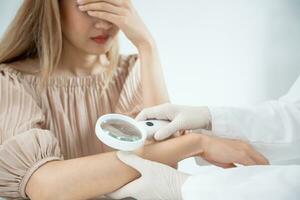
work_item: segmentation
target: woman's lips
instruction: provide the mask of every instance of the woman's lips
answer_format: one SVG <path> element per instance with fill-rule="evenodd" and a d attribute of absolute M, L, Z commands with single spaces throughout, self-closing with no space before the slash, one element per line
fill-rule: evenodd
<path fill-rule="evenodd" d="M 109 38 L 109 36 L 105 35 L 100 35 L 98 36 L 90 38 L 98 44 L 105 44 Z"/>

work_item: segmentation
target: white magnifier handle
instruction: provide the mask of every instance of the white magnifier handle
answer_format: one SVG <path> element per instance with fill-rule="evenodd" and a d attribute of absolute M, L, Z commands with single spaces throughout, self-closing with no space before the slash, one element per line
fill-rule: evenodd
<path fill-rule="evenodd" d="M 146 129 L 147 135 L 147 139 L 149 139 L 153 138 L 154 134 L 161 128 L 165 126 L 171 122 L 164 120 L 148 120 L 146 121 L 140 121 L 138 122 L 145 131 Z"/>

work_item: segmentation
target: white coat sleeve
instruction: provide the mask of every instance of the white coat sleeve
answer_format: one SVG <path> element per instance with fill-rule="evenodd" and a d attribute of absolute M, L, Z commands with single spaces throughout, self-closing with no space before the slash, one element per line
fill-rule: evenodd
<path fill-rule="evenodd" d="M 229 169 L 224 169 L 211 166 L 201 167 L 202 169 L 198 174 L 190 177 L 182 186 L 182 195 L 184 200 L 237 200 L 244 199 L 242 200 L 264 199 L 281 200 L 285 199 L 290 200 L 298 200 L 300 195 L 300 166 L 294 165 L 288 166 L 259 166 L 241 167 Z"/>
<path fill-rule="evenodd" d="M 234 139 L 241 139 L 250 142 L 255 148 L 266 156 L 272 164 L 300 164 L 300 76 L 297 81 L 286 95 L 275 101 L 268 101 L 258 106 L 245 108 L 214 107 L 210 107 L 212 118 L 212 130 L 214 135 Z"/>

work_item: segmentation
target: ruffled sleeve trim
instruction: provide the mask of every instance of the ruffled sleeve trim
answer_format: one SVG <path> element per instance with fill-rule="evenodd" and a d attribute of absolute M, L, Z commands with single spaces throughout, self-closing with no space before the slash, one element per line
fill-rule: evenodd
<path fill-rule="evenodd" d="M 19 188 L 19 193 L 21 194 L 22 198 L 28 198 L 28 197 L 25 190 L 28 182 L 31 177 L 35 171 L 39 169 L 42 166 L 48 162 L 53 161 L 55 161 L 64 160 L 60 157 L 56 157 L 55 156 L 51 157 L 45 158 L 39 161 L 28 170 L 25 174 L 23 178 L 20 183 Z"/>

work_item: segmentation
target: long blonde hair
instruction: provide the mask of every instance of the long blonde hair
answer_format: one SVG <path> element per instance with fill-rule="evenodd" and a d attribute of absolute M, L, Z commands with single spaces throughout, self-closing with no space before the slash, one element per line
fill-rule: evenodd
<path fill-rule="evenodd" d="M 59 64 L 61 57 L 63 43 L 60 14 L 59 0 L 25 0 L 2 38 L 0 42 L 0 64 L 9 63 L 32 58 L 36 58 L 39 60 L 40 72 L 43 77 L 43 80 L 47 80 L 53 71 Z M 111 73 L 118 63 L 119 53 L 119 48 L 117 40 L 113 45 L 109 52 L 106 53 L 110 63 L 109 71 Z"/>

